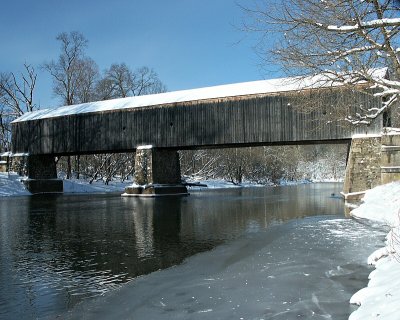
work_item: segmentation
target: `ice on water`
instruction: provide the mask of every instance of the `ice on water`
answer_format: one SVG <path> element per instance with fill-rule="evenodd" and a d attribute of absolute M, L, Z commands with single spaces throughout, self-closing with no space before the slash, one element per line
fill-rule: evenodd
<path fill-rule="evenodd" d="M 369 226 L 347 219 L 313 217 L 270 226 L 267 230 L 250 233 L 238 240 L 222 245 L 211 251 L 191 257 L 181 265 L 165 270 L 159 271 L 137 279 L 117 290 L 95 300 L 80 305 L 68 314 L 69 319 L 79 318 L 92 319 L 260 319 L 346 319 L 354 308 L 348 302 L 356 287 L 360 288 L 365 285 L 369 271 L 365 263 L 365 258 L 382 236 L 382 231 L 371 231 Z"/>

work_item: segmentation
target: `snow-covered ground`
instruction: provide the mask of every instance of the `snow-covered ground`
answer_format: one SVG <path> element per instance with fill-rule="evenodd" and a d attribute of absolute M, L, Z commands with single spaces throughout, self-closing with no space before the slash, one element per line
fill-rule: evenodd
<path fill-rule="evenodd" d="M 193 189 L 196 190 L 205 188 L 212 189 L 230 188 L 251 187 L 255 187 L 276 186 L 273 184 L 266 185 L 264 184 L 260 184 L 253 182 L 245 181 L 239 184 L 235 184 L 231 182 L 221 179 L 212 179 L 190 178 L 186 178 L 186 182 L 190 183 L 189 189 Z M 315 182 L 339 182 L 336 180 L 330 179 L 322 180 L 324 179 L 318 180 L 313 180 L 311 181 L 306 179 L 295 181 L 288 181 L 283 179 L 279 181 L 278 185 L 283 186 L 295 185 L 304 184 Z M 196 186 L 197 183 L 200 186 Z"/>
<path fill-rule="evenodd" d="M 386 238 L 385 246 L 371 254 L 368 259 L 368 263 L 375 266 L 375 270 L 370 274 L 369 279 L 368 287 L 362 289 L 353 295 L 350 302 L 356 304 L 360 305 L 359 309 L 351 314 L 350 320 L 378 319 L 393 320 L 398 320 L 400 317 L 399 313 L 400 309 L 400 222 L 399 218 L 400 210 L 400 182 L 397 182 L 377 187 L 367 192 L 363 200 L 363 204 L 352 212 L 353 216 L 360 219 L 367 219 L 376 223 L 386 224 L 390 230 Z"/>
<path fill-rule="evenodd" d="M 100 181 L 94 182 L 91 184 L 84 180 L 71 179 L 73 180 L 63 180 L 64 188 L 64 193 L 114 193 L 112 192 L 118 193 L 122 193 L 127 186 L 133 183 L 130 181 L 121 182 L 119 181 L 112 181 L 107 185 Z"/>
<path fill-rule="evenodd" d="M 94 182 L 91 184 L 84 180 L 71 179 L 73 180 L 64 180 L 64 193 L 102 193 L 123 192 L 125 186 L 129 185 L 133 182 L 124 182 L 112 181 L 107 185 L 100 181 Z M 21 196 L 30 195 L 31 193 L 25 189 L 25 187 L 22 181 L 23 178 L 15 173 L 0 173 L 0 197 L 9 196 Z"/>
<path fill-rule="evenodd" d="M 64 187 L 64 193 L 74 193 L 78 194 L 83 193 L 114 193 L 123 192 L 126 186 L 131 185 L 133 181 L 118 182 L 120 181 L 112 181 L 107 185 L 100 181 L 96 181 L 91 184 L 88 181 L 75 179 L 68 180 L 64 179 L 63 181 Z M 30 195 L 30 192 L 26 190 L 22 180 L 23 178 L 15 173 L 0 173 L 0 197 L 9 196 L 21 196 Z M 210 180 L 197 181 L 191 180 L 187 181 L 196 184 L 197 182 L 200 186 L 195 186 L 189 187 L 189 189 L 216 188 L 232 188 L 254 186 L 263 186 L 249 183 L 244 183 L 240 185 L 236 185 L 230 182 L 225 181 L 221 179 L 212 179 Z"/>
<path fill-rule="evenodd" d="M 27 191 L 21 181 L 21 177 L 15 173 L 0 173 L 0 197 L 7 196 L 9 196 L 30 195 L 30 192 Z"/>
<path fill-rule="evenodd" d="M 117 180 L 109 182 L 108 186 L 101 181 L 96 181 L 91 184 L 88 181 L 75 179 L 68 180 L 64 179 L 63 181 L 64 185 L 64 193 L 114 193 L 123 192 L 126 186 L 131 185 L 132 181 L 121 182 Z M 0 173 L 0 196 L 13 196 L 30 195 L 22 182 L 23 178 L 14 173 Z M 190 186 L 189 185 L 189 190 L 195 190 L 207 188 L 213 189 L 247 187 L 263 187 L 264 185 L 254 183 L 246 182 L 239 185 L 236 185 L 230 182 L 220 179 L 197 180 L 193 179 L 189 179 L 186 181 L 194 185 Z M 310 182 L 305 180 L 303 181 L 292 182 L 282 181 L 281 180 L 280 185 L 289 185 L 303 183 L 308 183 Z"/>

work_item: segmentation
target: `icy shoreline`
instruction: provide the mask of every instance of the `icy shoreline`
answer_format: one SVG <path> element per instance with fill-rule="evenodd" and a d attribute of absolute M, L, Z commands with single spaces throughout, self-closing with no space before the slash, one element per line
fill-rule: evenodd
<path fill-rule="evenodd" d="M 399 218 L 400 210 L 400 183 L 396 182 L 375 188 L 367 191 L 362 204 L 351 212 L 352 216 L 359 219 L 366 219 L 374 223 L 378 223 L 387 226 L 390 231 L 386 237 L 385 245 L 371 254 L 368 258 L 368 264 L 375 265 L 375 270 L 370 273 L 368 286 L 355 293 L 351 298 L 350 303 L 360 305 L 358 309 L 350 315 L 349 320 L 376 319 L 394 320 L 399 319 L 400 293 L 400 222 Z"/>
<path fill-rule="evenodd" d="M 125 187 L 131 185 L 133 182 L 128 180 L 124 182 L 116 181 L 112 181 L 107 185 L 100 181 L 96 181 L 91 184 L 88 181 L 80 179 L 71 179 L 69 180 L 63 179 L 64 187 L 64 193 L 69 194 L 105 193 L 123 193 Z M 21 180 L 24 179 L 15 173 L 0 173 L 0 197 L 11 196 L 26 196 L 31 194 L 25 189 L 25 187 Z M 198 180 L 188 179 L 187 182 L 190 183 L 189 190 L 214 189 L 230 188 L 253 187 L 264 187 L 269 185 L 258 184 L 249 182 L 244 182 L 238 185 L 221 179 Z M 310 181 L 303 180 L 294 182 L 284 181 L 279 182 L 279 186 L 304 184 L 305 183 L 313 183 Z M 312 181 L 315 182 L 325 182 L 323 181 Z M 200 184 L 197 187 L 196 184 Z"/>

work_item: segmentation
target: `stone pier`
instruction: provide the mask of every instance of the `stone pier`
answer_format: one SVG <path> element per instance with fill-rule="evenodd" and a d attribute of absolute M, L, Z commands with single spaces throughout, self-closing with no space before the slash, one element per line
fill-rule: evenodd
<path fill-rule="evenodd" d="M 143 146 L 137 148 L 135 158 L 135 181 L 134 185 L 125 188 L 125 192 L 122 196 L 155 196 L 178 195 L 188 195 L 187 189 L 181 182 L 181 177 L 179 157 L 177 151 L 168 149 L 153 148 L 152 146 Z"/>
<path fill-rule="evenodd" d="M 28 191 L 29 191 L 33 194 L 50 193 L 63 193 L 63 181 L 57 178 L 56 164 L 54 156 L 50 155 L 28 155 L 27 158 L 26 168 L 27 174 L 27 179 L 24 180 L 24 183 Z"/>
<path fill-rule="evenodd" d="M 366 135 L 354 136 L 352 140 L 346 171 L 344 186 L 342 194 L 346 200 L 360 200 L 368 189 L 391 182 L 400 180 L 400 132 L 389 132 L 377 135 Z"/>

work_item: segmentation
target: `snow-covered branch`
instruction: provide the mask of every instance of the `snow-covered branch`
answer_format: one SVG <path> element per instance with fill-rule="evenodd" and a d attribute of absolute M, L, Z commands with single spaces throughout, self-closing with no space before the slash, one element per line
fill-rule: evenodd
<path fill-rule="evenodd" d="M 327 31 L 332 31 L 336 33 L 347 33 L 351 32 L 351 33 L 359 31 L 363 29 L 374 29 L 384 27 L 384 28 L 389 27 L 400 27 L 400 18 L 395 18 L 389 19 L 378 19 L 369 21 L 361 22 L 360 24 L 350 25 L 343 25 L 339 26 L 333 25 L 325 25 L 321 23 L 317 22 L 314 25 Z"/>
<path fill-rule="evenodd" d="M 336 0 L 327 1 L 315 0 L 288 0 L 283 3 L 275 0 L 261 2 L 257 2 L 257 7 L 246 11 L 253 20 L 253 30 L 258 30 L 262 36 L 258 49 L 260 54 L 267 61 L 271 59 L 280 63 L 284 71 L 291 75 L 303 74 L 307 76 L 318 74 L 330 75 L 333 87 L 341 83 L 349 88 L 360 89 L 360 83 L 365 83 L 365 93 L 372 89 L 376 98 L 380 97 L 384 100 L 381 107 L 371 109 L 367 106 L 358 107 L 356 112 L 343 113 L 340 119 L 355 124 L 367 124 L 384 112 L 398 105 L 400 90 L 400 6 L 393 0 L 372 0 L 368 1 Z M 370 74 L 370 70 L 376 70 L 383 67 L 388 67 L 387 75 L 378 77 Z M 271 36 L 271 32 L 275 32 L 275 36 Z"/>

